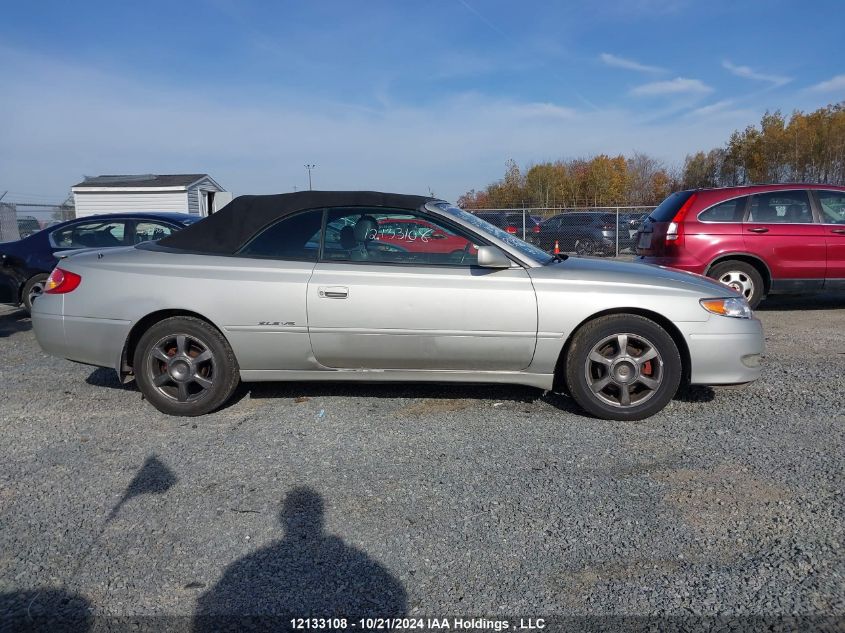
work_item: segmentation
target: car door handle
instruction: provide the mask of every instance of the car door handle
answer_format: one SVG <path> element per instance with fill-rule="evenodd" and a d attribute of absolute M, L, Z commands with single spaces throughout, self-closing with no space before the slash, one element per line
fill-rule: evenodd
<path fill-rule="evenodd" d="M 348 297 L 349 291 L 347 287 L 335 286 L 318 287 L 318 293 L 321 298 L 344 299 Z"/>
<path fill-rule="evenodd" d="M 757 227 L 753 228 L 749 228 L 748 230 L 749 232 L 758 233 L 765 233 L 769 231 L 769 229 L 768 228 L 760 227 Z"/>
<path fill-rule="evenodd" d="M 838 234 L 845 234 L 845 228 L 841 229 L 833 229 L 832 228 L 831 233 Z"/>

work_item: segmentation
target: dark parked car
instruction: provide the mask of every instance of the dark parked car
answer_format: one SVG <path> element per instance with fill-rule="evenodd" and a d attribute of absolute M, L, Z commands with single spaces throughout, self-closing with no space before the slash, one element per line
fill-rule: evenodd
<path fill-rule="evenodd" d="M 33 299 L 42 293 L 45 280 L 58 262 L 60 252 L 88 248 L 107 248 L 133 245 L 150 240 L 160 239 L 200 219 L 194 215 L 161 212 L 157 213 L 113 214 L 92 216 L 68 221 L 34 233 L 20 240 L 0 244 L 0 303 L 22 305 L 29 312 Z"/>
<path fill-rule="evenodd" d="M 34 234 L 41 230 L 41 226 L 36 218 L 31 216 L 22 216 L 17 218 L 18 231 L 20 238 L 24 238 Z"/>
<path fill-rule="evenodd" d="M 629 236 L 632 241 L 632 246 L 635 246 L 636 242 L 636 234 L 642 226 L 642 224 L 648 216 L 649 212 L 639 212 L 631 212 L 620 215 L 620 224 L 626 227 L 629 232 Z"/>
<path fill-rule="evenodd" d="M 644 262 L 666 266 L 709 276 L 735 289 L 755 308 L 766 295 L 780 293 L 845 292 L 845 187 L 819 184 L 777 184 L 680 191 L 672 194 L 652 212 L 640 231 L 637 252 Z"/>
<path fill-rule="evenodd" d="M 540 221 L 533 216 L 526 214 L 523 225 L 523 216 L 522 212 L 482 212 L 474 213 L 474 215 L 503 230 L 510 234 L 522 237 L 524 227 L 527 236 L 533 233 L 539 233 Z"/>
<path fill-rule="evenodd" d="M 539 225 L 539 230 L 527 237 L 527 241 L 550 253 L 557 243 L 561 252 L 573 252 L 579 255 L 614 255 L 618 251 L 632 247 L 635 233 L 629 230 L 627 215 L 612 213 L 591 211 L 586 213 L 578 211 L 560 214 L 549 219 Z M 617 243 L 617 220 L 621 228 Z"/>

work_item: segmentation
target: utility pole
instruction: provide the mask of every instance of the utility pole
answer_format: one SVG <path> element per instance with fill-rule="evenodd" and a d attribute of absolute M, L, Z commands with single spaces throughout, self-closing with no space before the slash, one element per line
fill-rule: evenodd
<path fill-rule="evenodd" d="M 312 176 L 311 174 L 312 170 L 317 166 L 314 164 L 305 164 L 304 166 L 308 172 L 309 190 L 312 190 Z"/>

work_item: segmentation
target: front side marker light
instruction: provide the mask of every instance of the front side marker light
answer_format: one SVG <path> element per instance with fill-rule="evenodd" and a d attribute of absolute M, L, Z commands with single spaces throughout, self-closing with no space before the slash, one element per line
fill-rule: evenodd
<path fill-rule="evenodd" d="M 701 306 L 710 313 L 728 317 L 737 318 L 748 319 L 752 317 L 752 311 L 745 298 L 735 297 L 725 298 L 704 299 L 700 300 Z"/>

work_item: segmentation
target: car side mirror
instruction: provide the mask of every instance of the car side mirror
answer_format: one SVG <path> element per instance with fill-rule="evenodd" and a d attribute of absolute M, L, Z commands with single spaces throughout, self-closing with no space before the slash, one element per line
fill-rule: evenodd
<path fill-rule="evenodd" d="M 493 268 L 502 269 L 511 267 L 511 261 L 505 253 L 500 248 L 493 246 L 478 246 L 477 261 L 479 267 Z"/>

